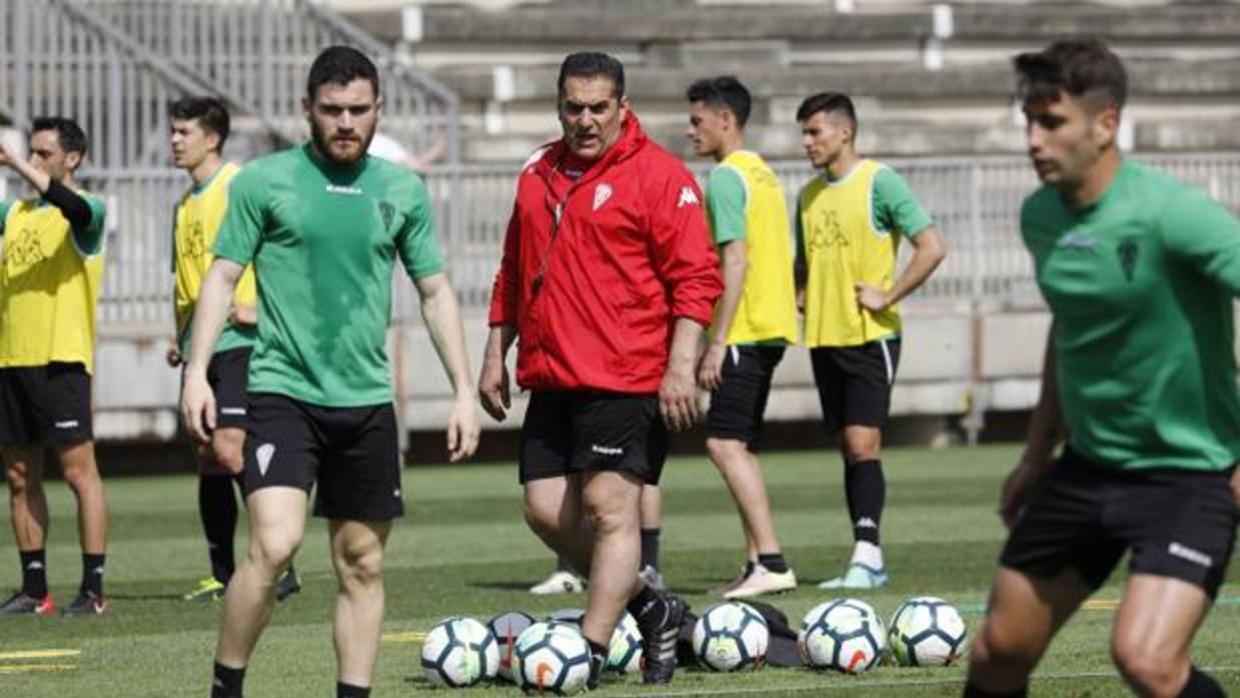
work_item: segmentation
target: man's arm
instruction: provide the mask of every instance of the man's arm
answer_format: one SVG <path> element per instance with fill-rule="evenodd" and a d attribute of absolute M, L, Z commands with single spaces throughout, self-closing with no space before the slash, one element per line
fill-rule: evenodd
<path fill-rule="evenodd" d="M 454 400 L 448 422 L 447 445 L 450 461 L 455 462 L 471 456 L 477 448 L 480 429 L 473 401 L 474 388 L 469 376 L 469 369 L 463 329 L 458 302 L 445 273 L 436 273 L 414 280 L 421 299 L 421 312 L 430 337 L 454 391 Z"/>
<path fill-rule="evenodd" d="M 677 317 L 675 321 L 667 368 L 663 377 L 659 393 L 660 414 L 670 430 L 676 432 L 687 430 L 697 421 L 699 414 L 697 387 L 694 381 L 694 366 L 703 330 L 703 326 L 691 318 Z"/>
<path fill-rule="evenodd" d="M 879 229 L 904 234 L 915 248 L 914 256 L 889 290 L 884 291 L 868 284 L 857 284 L 856 293 L 859 304 L 873 312 L 878 312 L 898 302 L 926 281 L 946 255 L 946 247 L 941 235 L 929 216 L 920 205 L 905 182 L 893 171 L 883 168 L 874 176 L 872 198 L 875 211 L 875 226 Z"/>
<path fill-rule="evenodd" d="M 517 328 L 511 324 L 499 324 L 491 326 L 484 354 L 483 363 L 479 380 L 479 395 L 483 408 L 495 419 L 502 422 L 506 416 L 506 411 L 511 407 L 510 382 L 506 364 L 506 355 L 517 336 Z"/>
<path fill-rule="evenodd" d="M 0 165 L 7 166 L 32 185 L 43 199 L 55 206 L 69 222 L 75 243 L 84 254 L 93 254 L 97 252 L 103 226 L 103 213 L 100 207 L 94 207 L 83 197 L 36 168 L 27 161 L 13 154 L 4 144 L 0 143 Z"/>
<path fill-rule="evenodd" d="M 217 257 L 210 266 L 200 288 L 192 323 L 191 353 L 186 370 L 182 401 L 182 413 L 187 427 L 193 436 L 201 442 L 209 441 L 216 422 L 215 398 L 207 380 L 207 367 L 228 315 L 230 301 L 234 288 L 244 269 L 242 265 L 227 258 Z"/>
<path fill-rule="evenodd" d="M 1054 452 L 1063 435 L 1063 426 L 1057 379 L 1057 355 L 1054 338 L 1055 329 L 1053 323 L 1047 337 L 1039 400 L 1031 416 L 1027 432 L 1026 446 L 1017 465 L 1007 479 L 1001 491 L 1000 514 L 1007 527 L 1013 525 L 1029 496 L 1053 462 Z"/>
<path fill-rule="evenodd" d="M 717 389 L 722 381 L 722 363 L 726 356 L 727 348 L 727 338 L 731 328 L 743 294 L 747 270 L 747 251 L 745 239 L 739 239 L 725 243 L 721 251 L 722 263 L 723 292 L 718 304 L 714 322 L 711 327 L 707 349 L 702 358 L 698 373 L 698 384 L 709 391 Z"/>
<path fill-rule="evenodd" d="M 913 256 L 890 290 L 885 292 L 867 284 L 857 284 L 858 302 L 871 311 L 877 312 L 897 303 L 925 282 L 946 256 L 946 247 L 936 226 L 932 225 L 909 239 L 915 250 Z"/>

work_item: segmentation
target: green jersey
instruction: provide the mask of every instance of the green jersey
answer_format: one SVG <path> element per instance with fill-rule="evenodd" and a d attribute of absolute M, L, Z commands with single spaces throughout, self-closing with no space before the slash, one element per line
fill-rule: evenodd
<path fill-rule="evenodd" d="M 254 160 L 231 181 L 228 209 L 214 245 L 214 254 L 242 265 L 254 263 L 258 290 L 258 341 L 251 359 L 248 390 L 278 394 L 324 407 L 357 407 L 391 402 L 392 392 L 385 344 L 390 315 L 393 262 L 398 255 L 409 275 L 416 280 L 443 271 L 442 252 L 434 231 L 431 205 L 423 181 L 413 173 L 374 157 L 365 157 L 356 167 L 342 171 L 314 156 L 308 144 Z"/>
<path fill-rule="evenodd" d="M 1160 466 L 1212 471 L 1228 468 L 1240 458 L 1240 413 L 1233 348 L 1233 297 L 1240 294 L 1240 223 L 1224 207 L 1201 192 L 1149 167 L 1125 161 L 1101 199 L 1086 207 L 1071 208 L 1054 188 L 1043 187 L 1026 200 L 1021 212 L 1021 231 L 1034 262 L 1037 281 L 1054 317 L 1060 400 L 1070 446 L 1087 458 L 1125 470 Z"/>

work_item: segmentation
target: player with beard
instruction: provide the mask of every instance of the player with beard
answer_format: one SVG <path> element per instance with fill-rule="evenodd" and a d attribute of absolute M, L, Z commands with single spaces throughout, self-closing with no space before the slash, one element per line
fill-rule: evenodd
<path fill-rule="evenodd" d="M 253 262 L 258 286 L 258 338 L 249 367 L 247 432 L 242 476 L 250 523 L 250 548 L 228 585 L 215 657 L 212 698 L 241 698 L 246 664 L 273 609 L 275 578 L 303 541 L 308 493 L 317 486 L 314 514 L 328 519 L 332 561 L 339 581 L 334 620 L 338 698 L 368 697 L 385 609 L 381 562 L 392 519 L 403 514 L 397 432 L 384 339 L 390 317 L 392 264 L 399 258 L 418 290 L 424 321 L 455 393 L 446 431 L 450 460 L 467 458 L 476 448 L 479 430 L 457 301 L 446 277 L 428 195 L 421 178 L 406 169 L 365 155 L 383 107 L 374 63 L 352 48 L 330 47 L 311 66 L 303 104 L 312 134 L 311 142 L 254 161 L 232 180 L 227 213 L 214 245 L 215 258 L 203 282 L 192 327 L 191 353 L 182 401 L 183 416 L 191 432 L 205 443 L 215 425 L 215 398 L 206 375 L 237 282 L 245 266 Z"/>

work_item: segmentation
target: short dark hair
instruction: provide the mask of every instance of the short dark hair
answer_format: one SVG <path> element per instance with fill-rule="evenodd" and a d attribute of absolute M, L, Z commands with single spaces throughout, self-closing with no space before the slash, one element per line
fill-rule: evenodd
<path fill-rule="evenodd" d="M 606 77 L 613 83 L 613 96 L 618 99 L 622 98 L 625 93 L 625 83 L 624 68 L 620 61 L 610 55 L 598 52 L 579 52 L 568 55 L 561 64 L 557 84 L 558 96 L 564 97 L 566 80 L 571 77 L 584 78 Z"/>
<path fill-rule="evenodd" d="M 1061 90 L 1075 97 L 1082 98 L 1096 106 L 1123 108 L 1127 92 L 1127 75 L 1121 60 L 1099 39 L 1068 39 L 1056 41 L 1041 51 L 1018 54 L 1012 61 L 1018 77 L 1017 96 L 1020 101 L 1058 99 Z"/>
<path fill-rule="evenodd" d="M 50 130 L 57 132 L 59 145 L 66 153 L 76 152 L 84 159 L 88 150 L 89 142 L 82 128 L 73 119 L 57 116 L 39 116 L 32 120 L 31 133 Z"/>
<path fill-rule="evenodd" d="M 219 139 L 218 151 L 222 149 L 230 133 L 230 115 L 224 103 L 218 99 L 210 96 L 185 96 L 169 104 L 168 114 L 170 119 L 181 120 L 196 120 L 203 131 L 215 134 Z"/>
<path fill-rule="evenodd" d="M 354 48 L 341 45 L 335 45 L 325 49 L 316 57 L 310 69 L 307 81 L 307 97 L 314 101 L 319 87 L 326 83 L 346 85 L 357 79 L 365 79 L 371 83 L 376 97 L 380 94 L 378 71 L 375 65 L 365 54 Z"/>
<path fill-rule="evenodd" d="M 815 113 L 836 114 L 844 116 L 849 123 L 855 136 L 857 129 L 857 120 L 855 108 L 851 99 L 845 94 L 833 92 L 822 92 L 806 98 L 799 107 L 796 114 L 796 118 L 799 123 L 809 120 Z"/>
<path fill-rule="evenodd" d="M 736 119 L 738 126 L 743 129 L 747 122 L 751 109 L 751 94 L 735 76 L 726 75 L 718 77 L 697 80 L 686 90 L 686 97 L 690 103 L 703 102 L 709 109 L 716 110 L 725 108 L 732 112 Z"/>

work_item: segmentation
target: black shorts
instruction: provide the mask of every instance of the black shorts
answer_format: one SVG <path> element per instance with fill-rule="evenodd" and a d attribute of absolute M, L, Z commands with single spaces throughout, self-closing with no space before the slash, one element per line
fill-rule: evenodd
<path fill-rule="evenodd" d="M 744 441 L 751 452 L 757 452 L 760 447 L 763 419 L 771 387 L 773 372 L 785 354 L 786 346 L 730 346 L 722 367 L 722 384 L 713 394 L 707 417 L 707 432 L 710 437 Z"/>
<path fill-rule="evenodd" d="M 529 481 L 597 471 L 618 471 L 630 473 L 646 484 L 658 485 L 668 450 L 668 433 L 658 413 L 658 400 L 655 396 L 618 394 L 593 391 L 534 391 L 531 395 L 522 429 L 518 480 L 523 484 Z"/>
<path fill-rule="evenodd" d="M 314 515 L 331 519 L 363 521 L 386 521 L 403 515 L 396 418 L 391 404 L 351 408 L 333 408 L 314 405 L 276 394 L 250 393 L 248 397 L 248 414 L 242 482 L 246 496 L 265 487 L 279 486 L 299 488 L 309 493 L 317 482 Z"/>
<path fill-rule="evenodd" d="M 1068 450 L 1044 477 L 1016 523 L 1000 556 L 1001 565 L 1041 578 L 1051 578 L 1070 566 L 1095 590 L 1104 583 L 1125 552 L 1131 549 L 1130 572 L 1178 578 L 1201 588 L 1213 599 L 1223 580 L 1232 552 L 1239 517 L 1229 484 L 1232 471 L 1200 471 L 1171 468 L 1125 471 L 1098 465 Z"/>
<path fill-rule="evenodd" d="M 54 362 L 44 366 L 0 368 L 0 444 L 10 445 L 49 444 L 69 444 L 91 440 L 93 436 L 91 400 L 91 376 L 87 373 L 83 364 Z"/>
<path fill-rule="evenodd" d="M 843 427 L 855 425 L 881 427 L 885 425 L 889 416 L 891 391 L 899 361 L 901 341 L 897 338 L 874 341 L 854 347 L 815 347 L 810 350 L 812 368 L 826 426 L 831 433 L 839 432 Z"/>
<path fill-rule="evenodd" d="M 246 424 L 248 368 L 251 351 L 247 346 L 215 353 L 212 357 L 207 368 L 207 379 L 214 392 L 217 406 L 217 419 L 216 423 L 218 428 L 244 428 Z"/>

